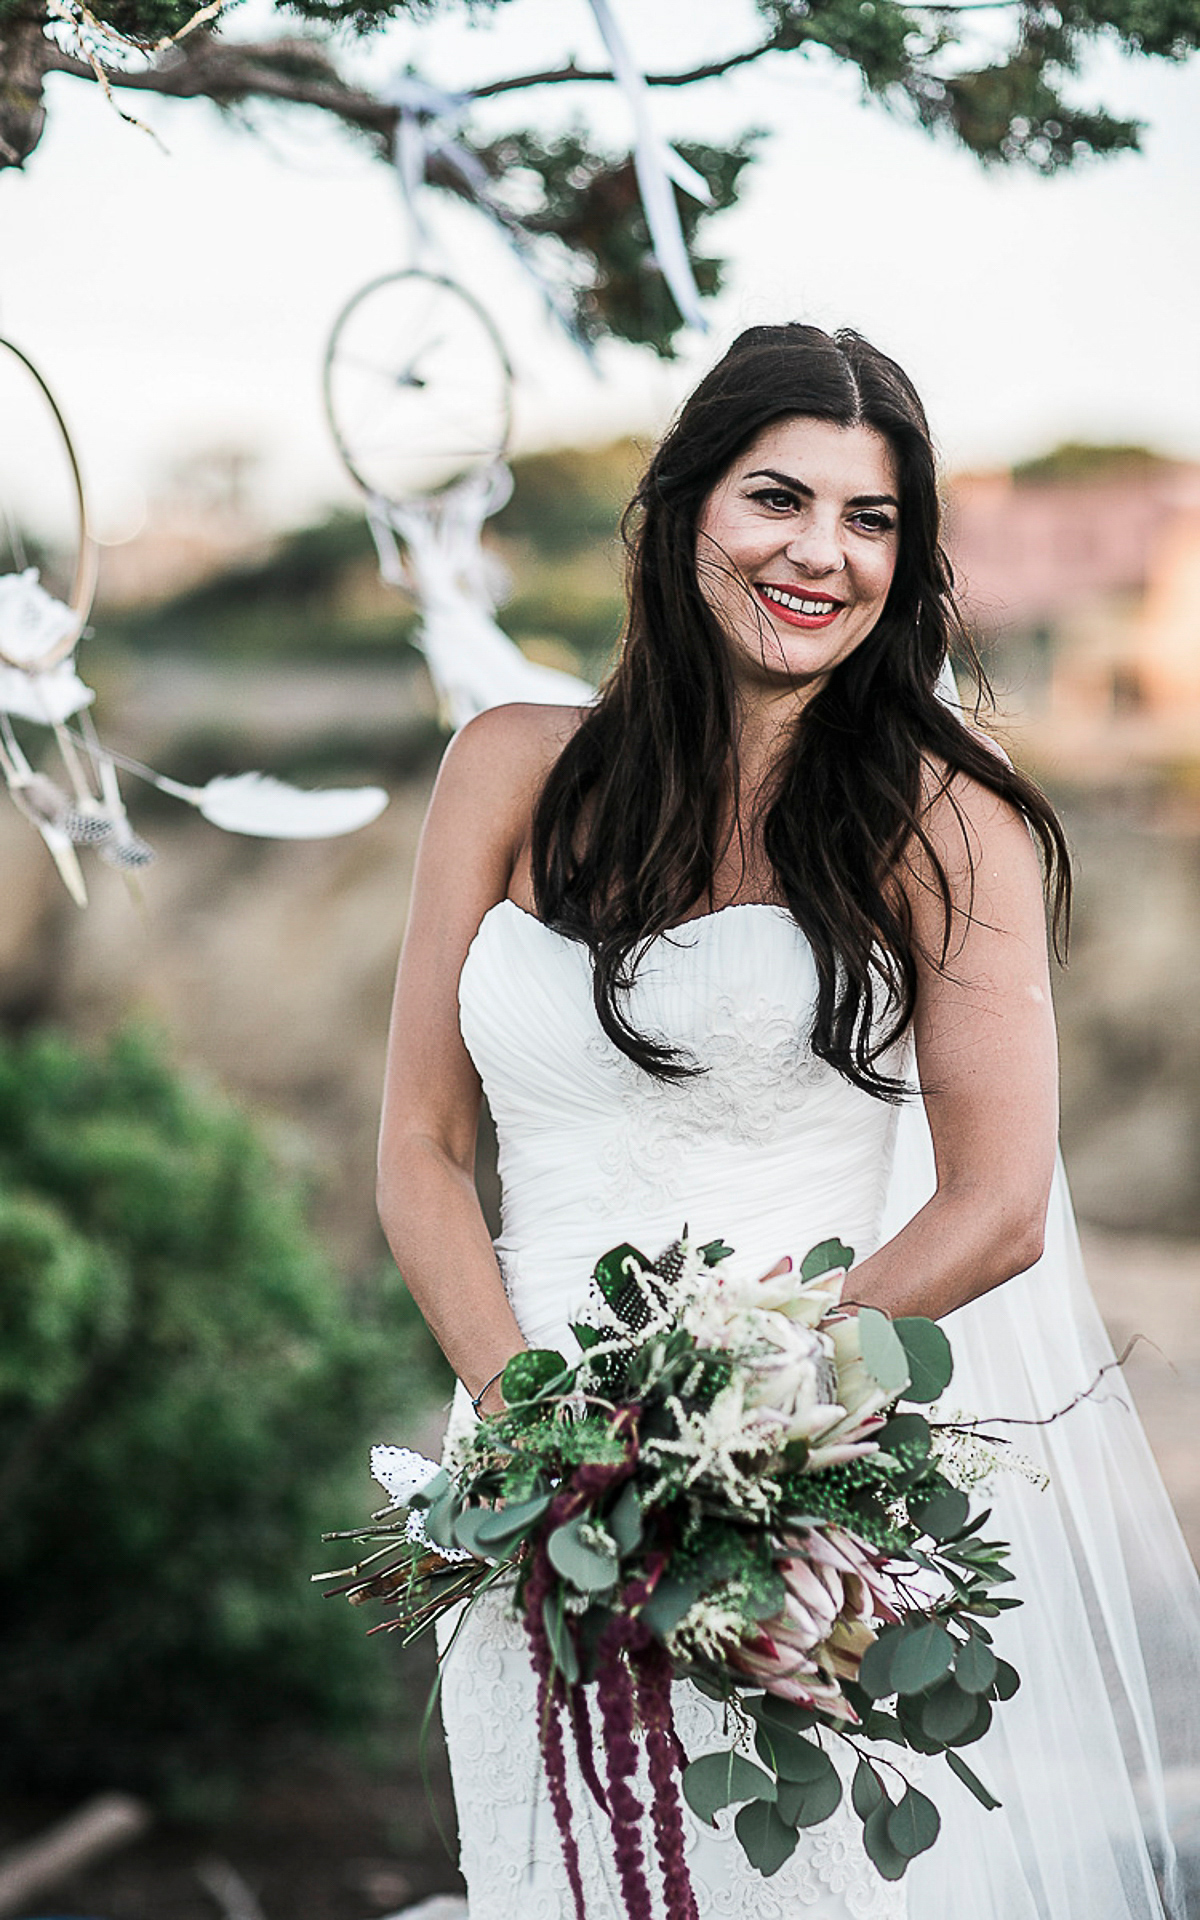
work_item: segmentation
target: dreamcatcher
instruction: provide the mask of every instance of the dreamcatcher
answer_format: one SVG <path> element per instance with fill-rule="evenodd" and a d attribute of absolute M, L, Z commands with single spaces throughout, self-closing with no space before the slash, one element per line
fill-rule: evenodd
<path fill-rule="evenodd" d="M 53 393 L 32 362 L 11 342 L 0 337 L 0 364 L 20 382 L 10 413 L 24 406 L 21 433 L 10 438 L 32 462 L 36 435 L 50 444 L 76 525 L 75 557 L 56 593 L 42 579 L 48 563 L 4 501 L 0 507 L 0 619 L 0 770 L 15 805 L 42 836 L 74 901 L 85 907 L 88 894 L 77 850 L 93 847 L 104 862 L 132 877 L 153 860 L 153 850 L 130 825 L 117 770 L 128 771 L 196 809 L 213 824 L 228 831 L 268 838 L 321 838 L 343 834 L 371 822 L 387 803 L 386 793 L 376 787 L 304 792 L 260 773 L 216 777 L 202 787 L 187 786 L 103 746 L 90 715 L 94 693 L 77 674 L 75 655 L 90 613 L 97 572 L 97 548 L 89 530 L 85 495 L 75 450 Z M 37 728 L 37 749 L 24 747 L 17 727 Z"/>
<path fill-rule="evenodd" d="M 481 304 L 448 277 L 411 267 L 375 280 L 354 296 L 336 319 L 326 353 L 323 391 L 331 430 L 343 462 L 363 493 L 383 579 L 411 595 L 421 614 L 416 640 L 426 657 L 444 716 L 455 727 L 485 708 L 511 701 L 574 703 L 589 701 L 595 693 L 589 682 L 528 660 L 492 617 L 508 585 L 504 570 L 481 546 L 482 525 L 509 497 L 513 480 L 504 459 L 511 426 L 512 371 L 502 340 Z"/>
<path fill-rule="evenodd" d="M 481 548 L 482 525 L 508 499 L 513 481 L 504 459 L 511 426 L 512 371 L 502 340 L 483 306 L 448 274 L 414 265 L 372 281 L 350 300 L 334 324 L 325 359 L 324 394 L 332 435 L 349 473 L 362 490 L 384 581 L 408 592 L 420 609 L 417 643 L 425 653 L 444 716 L 452 726 L 507 700 L 573 704 L 592 701 L 596 689 L 575 675 L 528 661 L 492 616 L 507 585 L 498 563 Z M 394 156 L 417 257 L 428 256 L 436 243 L 424 215 L 424 187 L 433 162 L 503 234 L 523 268 L 535 278 L 549 308 L 578 346 L 589 352 L 562 286 L 546 271 L 534 237 L 496 194 L 485 167 L 458 134 L 473 95 L 444 92 L 413 72 L 397 75 L 382 96 L 397 109 Z M 707 202 L 712 198 L 708 185 L 657 132 L 651 119 L 648 86 L 616 22 L 609 0 L 588 0 L 634 123 L 634 161 L 654 256 L 687 325 L 705 327 L 671 183 Z"/>

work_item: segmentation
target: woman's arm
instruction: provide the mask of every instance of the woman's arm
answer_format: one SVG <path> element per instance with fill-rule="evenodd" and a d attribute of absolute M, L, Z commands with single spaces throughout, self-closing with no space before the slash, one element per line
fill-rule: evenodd
<path fill-rule="evenodd" d="M 378 1203 L 383 1228 L 403 1277 L 459 1379 L 474 1397 L 525 1343 L 507 1299 L 474 1185 L 474 1160 L 481 1085 L 459 1032 L 457 990 L 464 959 L 485 912 L 508 893 L 513 868 L 526 841 L 534 798 L 549 765 L 568 735 L 575 710 L 510 706 L 483 713 L 456 736 L 445 755 L 421 838 L 391 1018 L 379 1152 Z M 481 1402 L 487 1408 L 501 1404 L 497 1382 Z"/>
<path fill-rule="evenodd" d="M 972 779 L 959 777 L 950 793 L 936 789 L 925 823 L 951 885 L 954 915 L 948 952 L 942 962 L 943 910 L 928 857 L 916 852 L 905 885 L 912 909 L 920 972 L 915 1028 L 917 1059 L 936 1161 L 937 1193 L 902 1231 L 853 1272 L 853 1298 L 895 1314 L 918 1313 L 938 1317 L 1031 1266 L 1040 1255 L 1057 1141 L 1057 1057 L 1040 874 L 1034 844 L 1020 815 L 1006 802 Z"/>

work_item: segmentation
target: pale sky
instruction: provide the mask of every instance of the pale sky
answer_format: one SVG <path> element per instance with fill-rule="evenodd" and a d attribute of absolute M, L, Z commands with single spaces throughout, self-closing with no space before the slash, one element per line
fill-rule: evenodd
<path fill-rule="evenodd" d="M 655 93 L 655 111 L 666 134 L 720 138 L 752 123 L 769 129 L 740 206 L 710 226 L 711 245 L 731 258 L 726 292 L 711 305 L 712 333 L 689 342 L 677 367 L 623 346 L 604 352 L 598 378 L 544 319 L 537 297 L 484 223 L 460 210 L 433 214 L 447 267 L 490 306 L 518 365 L 518 436 L 523 443 L 605 438 L 630 428 L 652 435 L 695 376 L 743 324 L 789 317 L 856 326 L 904 363 L 923 393 L 949 465 L 999 464 L 1070 437 L 1146 441 L 1200 459 L 1200 63 L 1127 62 L 1105 52 L 1079 83 L 1081 94 L 1148 123 L 1144 154 L 1084 165 L 1057 180 L 993 171 L 861 100 L 854 77 L 826 59 L 779 58 L 688 94 Z M 255 110 L 262 140 L 223 122 L 211 107 L 124 93 L 123 102 L 159 132 L 168 152 L 120 121 L 95 88 L 60 77 L 50 80 L 51 127 L 23 173 L 0 173 L 0 325 L 49 376 L 75 432 L 102 532 L 115 539 L 136 529 L 146 489 L 188 453 L 225 441 L 260 454 L 257 498 L 270 518 L 293 522 L 353 496 L 327 440 L 318 387 L 324 343 L 335 314 L 360 283 L 411 260 L 409 233 L 393 175 L 313 115 Z M 401 26 L 354 56 L 378 84 L 409 60 L 441 85 L 461 86 L 571 54 L 600 65 L 602 53 L 584 0 L 511 0 L 483 25 Z M 758 20 L 750 0 L 616 0 L 631 41 L 647 66 L 689 63 L 751 39 Z M 613 88 L 545 89 L 523 96 L 529 121 L 548 128 L 577 115 L 614 146 L 628 139 L 628 112 Z M 254 0 L 230 19 L 230 38 L 260 31 L 265 10 Z M 12 426 L 0 459 L 13 486 Z"/>

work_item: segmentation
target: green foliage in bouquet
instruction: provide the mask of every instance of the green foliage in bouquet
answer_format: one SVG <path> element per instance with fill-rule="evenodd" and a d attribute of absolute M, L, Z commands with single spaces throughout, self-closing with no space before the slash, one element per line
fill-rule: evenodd
<path fill-rule="evenodd" d="M 622 1244 L 597 1263 L 594 1304 L 573 1331 L 580 1357 L 540 1348 L 515 1355 L 503 1374 L 504 1411 L 480 1421 L 439 1472 L 404 1449 L 376 1449 L 375 1475 L 409 1515 L 400 1529 L 387 1512 L 357 1537 L 383 1542 L 372 1558 L 335 1576 L 352 1599 L 385 1598 L 411 1637 L 455 1603 L 506 1582 L 530 1637 L 547 1779 L 578 1912 L 584 1910 L 558 1714 L 567 1710 L 585 1780 L 609 1813 L 628 1920 L 646 1920 L 653 1909 L 634 1834 L 642 1812 L 628 1790 L 634 1727 L 642 1729 L 653 1790 L 650 1812 L 672 1920 L 692 1920 L 677 1786 L 702 1821 L 736 1807 L 735 1832 L 750 1863 L 769 1876 L 794 1852 L 800 1829 L 825 1821 L 841 1802 L 846 1779 L 868 1854 L 882 1877 L 895 1880 L 938 1837 L 938 1808 L 880 1748 L 941 1756 L 986 1807 L 996 1803 L 959 1751 L 980 1739 L 1019 1678 L 994 1650 L 988 1621 L 1014 1605 L 1005 1553 L 954 1478 L 953 1427 L 920 1411 L 941 1396 L 953 1373 L 949 1341 L 935 1323 L 842 1304 L 853 1251 L 833 1239 L 757 1278 L 735 1270 L 723 1242 L 693 1247 L 685 1235 L 655 1261 Z M 670 1683 L 684 1677 L 727 1708 L 729 1749 L 682 1760 L 670 1710 Z M 596 1779 L 582 1687 L 594 1682 L 610 1772 L 607 1794 Z"/>
<path fill-rule="evenodd" d="M 0 1572 L 6 1679 L 0 1694 L 0 1774 L 25 1785 L 85 1787 L 110 1782 L 181 1795 L 198 1775 L 232 1776 L 254 1763 L 259 1736 L 288 1728 L 356 1724 L 380 1705 L 381 1673 L 357 1634 L 314 1602 L 304 1576 L 328 1503 L 355 1498 L 354 1450 L 383 1414 L 416 1406 L 430 1347 L 398 1283 L 380 1279 L 354 1291 L 340 1283 L 310 1237 L 294 1182 L 281 1176 L 256 1128 L 224 1100 L 181 1077 L 148 1038 L 125 1034 L 96 1057 L 51 1033 L 0 1047 L 0 1519 L 5 1546 Z"/>

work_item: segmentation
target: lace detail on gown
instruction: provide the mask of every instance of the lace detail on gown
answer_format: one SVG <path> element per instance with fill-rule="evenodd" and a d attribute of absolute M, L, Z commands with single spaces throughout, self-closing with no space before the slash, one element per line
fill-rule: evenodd
<path fill-rule="evenodd" d="M 461 1867 L 469 1889 L 469 1920 L 574 1920 L 557 1826 L 542 1792 L 533 1678 L 522 1627 L 498 1592 L 468 1615 L 444 1667 L 443 1710 L 460 1821 Z M 796 1853 L 768 1880 L 748 1867 L 732 1832 L 732 1814 L 720 1815 L 716 1832 L 703 1827 L 684 1806 L 689 1866 L 701 1920 L 860 1920 L 903 1920 L 906 1910 L 903 1885 L 888 1885 L 871 1870 L 862 1849 L 859 1822 L 844 1806 L 819 1827 L 801 1834 Z M 606 1821 L 581 1778 L 568 1733 L 568 1768 L 588 1920 L 625 1920 L 606 1839 Z M 688 1685 L 674 1687 L 676 1729 L 690 1758 L 726 1744 L 720 1710 Z M 657 1920 L 662 1919 L 652 1842 L 647 1831 L 646 1852 Z M 643 1805 L 648 1804 L 648 1783 L 642 1770 L 635 1788 Z"/>
<path fill-rule="evenodd" d="M 728 993 L 715 996 L 709 1007 L 711 1025 L 704 1044 L 705 1075 L 693 1081 L 659 1081 L 644 1073 L 600 1034 L 587 1043 L 588 1056 L 616 1080 L 620 1115 L 599 1155 L 599 1165 L 607 1180 L 591 1197 L 592 1210 L 613 1216 L 613 1209 L 634 1199 L 651 1200 L 667 1186 L 680 1152 L 706 1141 L 721 1140 L 751 1146 L 777 1138 L 810 1092 L 818 1067 L 798 1028 L 795 1008 L 760 995 L 747 1005 Z"/>

